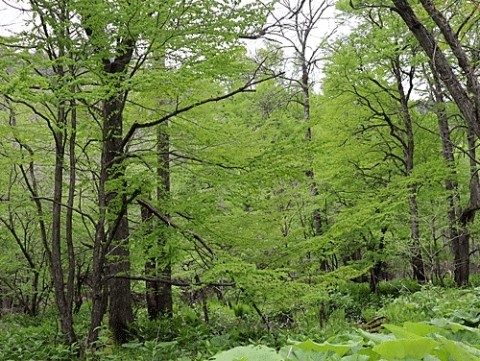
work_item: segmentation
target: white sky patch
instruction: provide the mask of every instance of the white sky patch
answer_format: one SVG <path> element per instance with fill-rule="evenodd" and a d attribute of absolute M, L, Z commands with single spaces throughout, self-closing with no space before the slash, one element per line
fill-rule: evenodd
<path fill-rule="evenodd" d="M 31 18 L 31 14 L 29 10 L 29 5 L 27 2 L 14 0 L 0 0 L 0 35 L 4 36 L 13 35 L 25 30 L 27 27 L 27 21 Z"/>
<path fill-rule="evenodd" d="M 302 26 L 302 21 L 309 21 L 304 16 L 308 17 L 310 14 L 309 4 L 313 10 L 325 8 L 318 19 L 313 26 L 307 40 L 306 54 L 307 58 L 311 57 L 315 61 L 315 65 L 310 74 L 312 84 L 315 91 L 319 91 L 323 74 L 322 70 L 327 52 L 328 42 L 333 40 L 350 32 L 352 28 L 352 24 L 348 24 L 338 16 L 339 12 L 336 10 L 334 1 L 321 0 L 306 0 L 302 3 L 302 0 L 281 0 L 277 5 L 264 28 L 271 29 L 273 34 L 267 33 L 265 36 L 257 40 L 246 40 L 245 42 L 249 56 L 254 57 L 260 49 L 266 48 L 268 43 L 273 44 L 274 47 L 282 50 L 284 59 L 284 69 L 290 78 L 298 78 L 296 66 L 298 62 L 298 52 L 295 51 L 295 47 L 300 47 L 299 35 L 291 16 L 288 15 L 287 8 L 294 9 L 298 9 L 299 4 L 304 4 L 302 9 L 299 13 L 299 25 Z M 277 19 L 281 19 L 285 30 L 279 31 L 280 28 L 270 27 Z"/>

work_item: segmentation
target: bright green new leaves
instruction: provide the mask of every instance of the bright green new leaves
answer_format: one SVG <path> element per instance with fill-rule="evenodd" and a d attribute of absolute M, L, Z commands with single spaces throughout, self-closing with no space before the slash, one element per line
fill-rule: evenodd
<path fill-rule="evenodd" d="M 438 342 L 426 337 L 411 339 L 400 339 L 386 342 L 375 347 L 372 350 L 377 353 L 383 358 L 388 360 L 407 359 L 422 359 L 427 354 L 431 353 L 439 344 Z"/>
<path fill-rule="evenodd" d="M 431 323 L 417 323 L 407 322 L 401 327 L 393 325 L 384 325 L 387 330 L 391 331 L 395 339 L 379 342 L 371 348 L 375 352 L 383 359 L 388 360 L 439 360 L 443 361 L 456 360 L 479 360 L 478 354 L 479 350 L 472 346 L 460 341 L 454 341 L 450 339 L 455 335 L 450 330 L 454 323 L 445 320 L 444 327 L 439 327 Z"/>
<path fill-rule="evenodd" d="M 304 361 L 322 360 L 329 361 L 337 360 L 350 361 L 421 361 L 471 361 L 480 360 L 480 351 L 477 345 L 472 345 L 465 341 L 453 340 L 455 325 L 462 326 L 448 321 L 442 321 L 442 327 L 435 325 L 439 322 L 434 320 L 430 323 L 420 323 L 406 322 L 403 327 L 392 325 L 385 325 L 385 328 L 392 332 L 387 334 L 373 334 L 359 330 L 360 338 L 356 335 L 346 335 L 350 340 L 340 343 L 334 343 L 339 339 L 318 343 L 309 340 L 284 347 L 280 350 L 281 360 Z M 273 353 L 273 349 L 262 348 L 258 349 L 254 346 L 248 346 L 234 349 L 221 353 L 213 359 L 218 360 L 237 360 L 248 361 L 257 359 L 261 352 L 269 357 L 264 360 L 278 360 L 278 354 Z M 471 332 L 476 332 L 480 337 L 480 332 L 471 328 Z"/>
<path fill-rule="evenodd" d="M 281 361 L 284 359 L 272 349 L 268 347 L 259 345 L 261 346 L 242 346 L 226 351 L 220 353 L 213 357 L 212 360 L 219 361 Z"/>
<path fill-rule="evenodd" d="M 312 360 L 317 358 L 319 354 L 336 358 L 338 355 L 338 359 L 344 356 L 355 347 L 359 347 L 358 343 L 353 342 L 350 344 L 336 344 L 328 342 L 328 341 L 321 344 L 309 340 L 289 346 L 282 349 L 281 352 L 285 357 L 285 360 L 294 360 L 299 361 L 312 359 Z"/>

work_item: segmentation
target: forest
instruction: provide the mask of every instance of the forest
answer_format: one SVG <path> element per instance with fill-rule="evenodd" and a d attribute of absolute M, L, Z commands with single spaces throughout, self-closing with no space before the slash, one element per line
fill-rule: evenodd
<path fill-rule="evenodd" d="M 368 361 L 393 360 L 461 361 L 480 360 L 480 225 L 476 214 L 480 209 L 480 161 L 477 150 L 480 136 L 480 6 L 479 0 L 14 0 L 2 2 L 0 13 L 0 214 L 0 360 L 137 360 L 299 361 L 320 360 Z"/>

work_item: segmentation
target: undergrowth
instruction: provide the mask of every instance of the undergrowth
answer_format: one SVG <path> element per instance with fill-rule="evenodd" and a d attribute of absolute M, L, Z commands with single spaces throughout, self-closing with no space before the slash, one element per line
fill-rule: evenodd
<path fill-rule="evenodd" d="M 268 316 L 270 330 L 249 305 L 228 306 L 215 300 L 209 304 L 210 318 L 208 323 L 204 322 L 200 310 L 184 306 L 176 309 L 174 318 L 151 321 L 143 309 L 137 311 L 136 328 L 129 343 L 119 346 L 114 346 L 107 328 L 100 331 L 99 349 L 84 356 L 88 360 L 146 360 L 157 361 L 180 360 L 206 360 L 216 355 L 219 360 L 225 360 L 223 352 L 230 350 L 258 351 L 290 360 L 316 359 L 321 360 L 377 360 L 377 354 L 388 360 L 382 353 L 384 342 L 399 341 L 389 344 L 403 347 L 414 340 L 421 336 L 423 341 L 418 341 L 421 347 L 434 347 L 426 360 L 478 360 L 476 353 L 470 358 L 446 357 L 443 349 L 457 350 L 456 346 L 479 348 L 480 336 L 477 331 L 480 323 L 480 288 L 458 289 L 449 289 L 428 285 L 421 287 L 410 281 L 380 284 L 378 293 L 371 294 L 367 285 L 350 283 L 331 290 L 328 301 L 311 307 L 298 308 L 294 314 L 284 310 L 271 310 Z M 81 339 L 79 344 L 66 346 L 61 335 L 57 317 L 50 312 L 34 318 L 23 315 L 5 315 L 0 318 L 0 360 L 75 360 L 87 332 L 89 312 L 88 305 L 75 318 L 76 331 Z M 359 328 L 364 322 L 376 316 L 382 316 L 386 325 L 382 334 L 372 336 Z M 430 333 L 419 335 L 422 325 L 428 325 Z M 323 320 L 319 317 L 320 310 L 325 316 Z M 398 332 L 404 332 L 400 338 Z M 311 351 L 314 355 L 306 356 Z"/>

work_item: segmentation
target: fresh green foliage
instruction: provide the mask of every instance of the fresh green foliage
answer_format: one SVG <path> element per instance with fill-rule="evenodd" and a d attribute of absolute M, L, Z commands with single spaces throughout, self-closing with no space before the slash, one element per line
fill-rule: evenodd
<path fill-rule="evenodd" d="M 478 326 L 478 306 L 480 302 L 480 291 L 476 289 L 446 289 L 430 286 L 412 294 L 403 289 L 403 294 L 394 299 L 382 296 L 380 303 L 374 294 L 363 301 L 364 313 L 373 312 L 386 316 L 386 323 L 381 333 L 371 333 L 358 329 L 361 320 L 345 321 L 345 313 L 355 303 L 346 299 L 348 289 L 346 285 L 341 290 L 344 296 L 340 297 L 338 292 L 330 296 L 337 301 L 330 304 L 329 320 L 323 328 L 319 328 L 316 312 L 293 314 L 295 322 L 286 328 L 272 318 L 270 333 L 258 315 L 245 304 L 240 313 L 219 302 L 210 303 L 210 320 L 208 324 L 202 320 L 201 309 L 186 307 L 177 308 L 173 319 L 148 320 L 146 313 L 140 309 L 137 315 L 137 328 L 131 341 L 121 346 L 114 345 L 108 329 L 102 328 L 96 350 L 88 353 L 87 360 L 154 360 L 158 361 L 181 360 L 206 360 L 214 356 L 219 360 L 282 360 L 381 360 L 427 360 L 441 360 L 450 361 L 449 357 L 460 360 L 477 359 L 480 333 Z M 17 315 L 4 315 L 0 321 L 3 332 L 0 336 L 0 351 L 3 359 L 19 360 L 23 359 L 42 360 L 47 359 L 74 360 L 78 352 L 77 344 L 71 348 L 64 346 L 56 317 L 52 315 L 35 318 Z M 79 334 L 85 334 L 88 323 L 88 306 L 75 316 Z M 358 285 L 350 285 L 353 293 L 359 289 Z"/>
<path fill-rule="evenodd" d="M 358 1 L 118 0 L 38 0 L 24 2 L 29 9 L 25 29 L 0 35 L 0 206 L 0 359 L 183 360 L 229 359 L 294 360 L 477 360 L 480 298 L 478 288 L 455 290 L 442 287 L 467 283 L 468 273 L 478 268 L 479 204 L 478 163 L 476 151 L 480 132 L 451 93 L 420 46 L 417 38 L 390 6 L 411 1 Z M 480 95 L 475 78 L 463 79 L 476 72 L 480 9 L 472 2 L 450 1 L 435 4 L 446 14 L 461 47 L 455 51 L 443 35 L 436 50 L 445 52 L 457 79 L 473 109 Z M 335 2 L 340 20 L 346 19 L 352 30 L 322 37 L 318 33 Z M 413 9 L 436 39 L 441 32 L 420 1 Z M 384 330 L 377 335 L 358 329 L 377 316 L 385 317 Z M 267 34 L 256 49 L 244 42 Z M 155 309 L 151 299 L 164 298 L 154 306 L 172 305 L 171 310 Z M 322 67 L 322 84 L 316 83 L 318 66 Z M 473 275 L 469 286 L 479 286 L 479 276 Z M 418 268 L 422 268 L 422 284 L 417 283 Z M 466 59 L 455 59 L 466 50 Z"/>
<path fill-rule="evenodd" d="M 34 319 L 30 318 L 26 315 L 5 315 L 0 320 L 0 328 L 2 331 L 0 334 L 0 359 L 16 361 L 25 360 L 75 360 L 78 350 L 78 345 L 65 345 L 62 335 L 58 327 L 57 321 L 54 315 L 43 316 L 42 319 Z"/>
<path fill-rule="evenodd" d="M 213 357 L 212 360 L 221 361 L 230 361 L 234 360 L 243 361 L 250 361 L 248 360 L 257 361 L 263 360 L 268 361 L 282 361 L 283 359 L 279 354 L 272 349 L 265 346 L 241 346 L 218 354 Z"/>
<path fill-rule="evenodd" d="M 269 360 L 293 360 L 297 361 L 318 360 L 386 360 L 390 361 L 405 360 L 438 360 L 442 361 L 457 360 L 480 360 L 480 353 L 478 342 L 480 331 L 446 320 L 434 320 L 428 323 L 419 323 L 407 322 L 403 326 L 385 325 L 385 329 L 390 332 L 383 334 L 373 334 L 363 331 L 358 331 L 357 333 L 333 337 L 322 343 L 316 343 L 310 340 L 292 344 L 281 349 L 278 355 L 273 349 L 261 348 L 254 346 L 236 348 L 219 354 L 213 359 L 220 360 L 241 360 L 245 361 L 262 359 Z M 477 339 L 476 343 L 471 343 L 471 339 Z"/>

